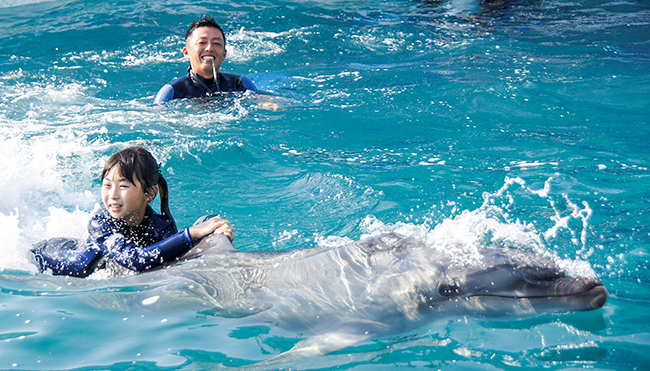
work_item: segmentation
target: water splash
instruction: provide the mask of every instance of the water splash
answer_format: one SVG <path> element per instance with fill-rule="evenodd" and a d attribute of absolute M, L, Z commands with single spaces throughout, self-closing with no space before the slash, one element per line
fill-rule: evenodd
<path fill-rule="evenodd" d="M 31 137 L 20 134 L 0 140 L 0 156 L 5 160 L 4 165 L 0 170 L 0 186 L 3 190 L 0 200 L 0 229 L 3 233 L 3 242 L 0 246 L 0 253 L 4 258 L 0 262 L 0 268 L 28 270 L 26 253 L 31 245 L 38 240 L 61 235 L 81 236 L 85 233 L 78 227 L 87 225 L 88 213 L 95 204 L 95 196 L 83 186 L 88 185 L 92 178 L 91 174 L 98 161 L 84 136 L 64 135 L 60 132 L 38 137 Z M 76 178 L 73 182 L 68 181 L 70 177 Z"/>
<path fill-rule="evenodd" d="M 247 30 L 243 27 L 236 32 L 228 36 L 229 51 L 228 56 L 230 61 L 240 63 L 248 61 L 265 56 L 282 54 L 285 50 L 285 44 L 291 39 L 295 37 L 302 38 L 304 34 L 309 32 L 304 28 L 290 30 L 285 32 L 276 33 L 272 32 L 259 32 Z"/>
<path fill-rule="evenodd" d="M 587 233 L 592 212 L 587 202 L 582 202 L 583 208 L 571 201 L 565 193 L 558 196 L 569 206 L 569 212 L 562 210 L 556 197 L 551 191 L 553 178 L 546 179 L 542 189 L 533 189 L 523 179 L 506 177 L 503 186 L 495 192 L 483 194 L 484 203 L 475 210 L 465 210 L 458 212 L 455 204 L 449 204 L 451 214 L 441 222 L 434 225 L 432 216 L 420 224 L 400 222 L 394 223 L 385 223 L 372 216 L 366 217 L 361 224 L 362 230 L 367 234 L 362 237 L 373 236 L 388 232 L 394 232 L 425 240 L 431 248 L 448 253 L 452 257 L 462 257 L 453 264 L 463 265 L 469 263 L 468 259 L 480 259 L 479 248 L 483 246 L 504 246 L 531 251 L 555 261 L 568 274 L 573 276 L 596 277 L 595 271 L 586 260 L 595 252 L 588 244 Z M 544 213 L 531 215 L 530 208 L 540 208 L 529 204 L 532 195 L 545 206 Z M 562 246 L 564 250 L 572 250 L 562 257 L 557 250 L 557 246 Z M 538 219 L 544 214 L 550 223 Z M 551 225 L 547 228 L 540 230 L 540 226 Z M 329 244 L 333 244 L 336 240 L 328 240 Z"/>

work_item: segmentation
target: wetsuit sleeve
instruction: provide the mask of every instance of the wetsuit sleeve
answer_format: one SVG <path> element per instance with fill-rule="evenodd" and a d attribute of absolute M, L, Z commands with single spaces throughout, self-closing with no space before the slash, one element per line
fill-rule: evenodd
<path fill-rule="evenodd" d="M 191 237 L 190 238 L 189 228 L 187 228 L 182 231 L 151 246 L 154 247 L 160 251 L 160 255 L 164 262 L 169 262 L 181 256 L 193 247 L 194 243 Z"/>
<path fill-rule="evenodd" d="M 153 104 L 159 104 L 173 99 L 174 97 L 174 90 L 173 86 L 169 84 L 165 84 L 159 91 L 155 96 Z"/>
<path fill-rule="evenodd" d="M 243 76 L 240 76 L 240 79 L 245 89 L 246 88 L 247 90 L 256 91 L 257 91 L 257 89 L 253 82 L 251 81 L 247 78 Z"/>
<path fill-rule="evenodd" d="M 66 275 L 80 277 L 85 277 L 92 272 L 92 263 L 101 257 L 98 251 L 85 248 L 85 244 L 83 240 L 64 238 L 54 238 L 40 242 L 32 251 L 39 266 L 41 272 L 51 271 L 53 275 Z"/>
<path fill-rule="evenodd" d="M 173 260 L 179 257 L 192 248 L 194 244 L 189 233 L 189 229 L 186 229 L 154 244 L 143 247 L 138 246 L 133 242 L 122 235 L 112 226 L 108 225 L 103 218 L 93 218 L 88 226 L 90 236 L 88 242 L 92 244 L 106 256 L 124 267 L 140 272 L 144 271 Z"/>

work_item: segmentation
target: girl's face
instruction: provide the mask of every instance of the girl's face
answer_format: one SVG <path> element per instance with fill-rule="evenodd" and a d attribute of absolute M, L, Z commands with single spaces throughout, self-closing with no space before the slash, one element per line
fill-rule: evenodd
<path fill-rule="evenodd" d="M 104 206 L 114 218 L 118 218 L 124 220 L 128 225 L 135 226 L 139 225 L 143 220 L 148 202 L 154 197 L 144 191 L 140 182 L 134 177 L 135 184 L 126 179 L 121 173 L 117 166 L 111 168 L 102 181 L 101 195 Z"/>

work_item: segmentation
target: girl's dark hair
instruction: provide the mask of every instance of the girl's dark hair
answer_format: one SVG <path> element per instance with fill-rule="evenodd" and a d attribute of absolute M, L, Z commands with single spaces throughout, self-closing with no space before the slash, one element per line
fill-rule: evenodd
<path fill-rule="evenodd" d="M 222 34 L 225 44 L 226 42 L 225 34 L 220 25 L 216 22 L 212 16 L 208 18 L 205 14 L 201 19 L 193 21 L 190 26 L 186 33 L 185 38 L 186 41 L 195 30 L 201 27 L 210 27 L 218 29 Z"/>
<path fill-rule="evenodd" d="M 158 185 L 160 194 L 161 210 L 162 214 L 169 219 L 174 227 L 177 227 L 169 209 L 168 198 L 168 186 L 166 181 L 160 172 L 158 163 L 150 152 L 141 147 L 129 147 L 115 153 L 109 158 L 104 167 L 101 174 L 102 181 L 110 170 L 116 167 L 124 177 L 135 185 L 134 179 L 138 180 L 146 193 L 153 186 Z"/>

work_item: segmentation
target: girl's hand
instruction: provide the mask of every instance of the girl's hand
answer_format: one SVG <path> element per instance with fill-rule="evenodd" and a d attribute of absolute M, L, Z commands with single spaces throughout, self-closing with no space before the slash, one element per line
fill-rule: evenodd
<path fill-rule="evenodd" d="M 230 227 L 228 221 L 221 218 L 217 216 L 204 222 L 189 228 L 190 235 L 193 240 L 197 240 L 202 238 L 212 233 L 226 235 L 230 241 L 234 241 L 234 228 Z"/>

